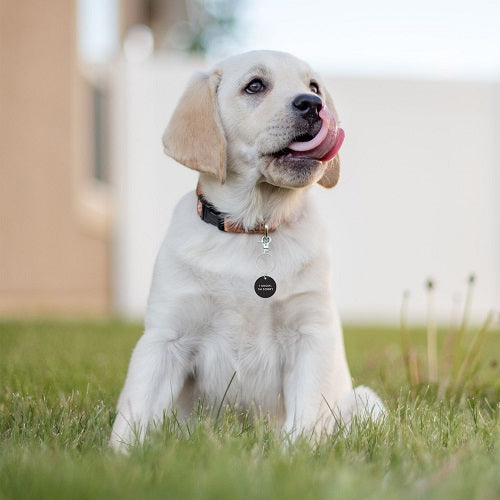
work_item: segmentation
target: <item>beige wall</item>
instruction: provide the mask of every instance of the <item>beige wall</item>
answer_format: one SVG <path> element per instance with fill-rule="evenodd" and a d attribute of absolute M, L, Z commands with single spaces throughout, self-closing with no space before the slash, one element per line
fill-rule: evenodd
<path fill-rule="evenodd" d="M 92 195 L 94 191 L 88 169 L 89 147 L 90 142 L 86 119 L 86 86 L 79 76 L 76 49 L 76 3 L 68 0 L 0 0 L 0 314 L 38 313 L 107 312 L 109 302 L 107 226 L 99 209 L 92 210 Z"/>

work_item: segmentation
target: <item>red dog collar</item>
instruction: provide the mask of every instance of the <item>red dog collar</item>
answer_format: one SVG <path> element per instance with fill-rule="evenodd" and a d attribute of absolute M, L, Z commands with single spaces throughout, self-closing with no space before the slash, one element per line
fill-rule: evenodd
<path fill-rule="evenodd" d="M 197 208 L 198 214 L 204 222 L 214 225 L 220 230 L 226 232 L 256 234 L 264 234 L 265 230 L 265 224 L 263 223 L 250 230 L 244 229 L 241 223 L 235 222 L 230 220 L 227 215 L 217 210 L 214 205 L 207 200 L 202 191 L 199 182 L 196 191 L 198 199 Z M 275 231 L 276 227 L 269 227 L 267 231 L 271 232 Z"/>

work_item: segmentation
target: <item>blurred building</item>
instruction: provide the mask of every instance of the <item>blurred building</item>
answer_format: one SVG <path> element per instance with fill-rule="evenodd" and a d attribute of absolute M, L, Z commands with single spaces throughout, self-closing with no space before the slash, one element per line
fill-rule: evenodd
<path fill-rule="evenodd" d="M 0 314 L 38 313 L 103 312 L 110 308 L 109 266 L 110 232 L 109 219 L 109 200 L 106 185 L 97 178 L 93 166 L 93 141 L 90 127 L 92 104 L 92 91 L 80 72 L 76 43 L 76 3 L 68 0 L 51 0 L 47 2 L 32 0 L 0 0 Z"/>

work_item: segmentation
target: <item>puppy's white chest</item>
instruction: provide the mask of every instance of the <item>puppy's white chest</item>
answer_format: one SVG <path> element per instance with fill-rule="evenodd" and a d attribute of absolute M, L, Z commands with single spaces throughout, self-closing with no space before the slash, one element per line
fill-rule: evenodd
<path fill-rule="evenodd" d="M 213 318 L 213 322 L 204 331 L 195 361 L 196 384 L 199 396 L 206 397 L 212 402 L 220 401 L 228 386 L 227 401 L 246 408 L 256 405 L 257 410 L 276 415 L 280 410 L 280 399 L 282 391 L 282 366 L 285 353 L 278 339 L 280 332 L 273 331 L 271 316 L 246 314 L 236 310 L 226 311 Z"/>
<path fill-rule="evenodd" d="M 258 411 L 275 415 L 282 412 L 283 381 L 285 368 L 293 363 L 298 338 L 305 332 L 309 335 L 308 325 L 326 330 L 330 327 L 328 273 L 315 263 L 323 258 L 318 234 L 308 232 L 308 224 L 273 233 L 270 248 L 275 267 L 269 274 L 276 280 L 276 292 L 271 298 L 261 298 L 254 290 L 255 281 L 263 274 L 256 261 L 263 253 L 260 235 L 226 234 L 209 225 L 200 222 L 192 211 L 191 200 L 186 198 L 179 210 L 187 221 L 186 226 L 195 228 L 186 239 L 179 216 L 176 227 L 172 227 L 160 253 L 155 270 L 146 319 L 146 328 L 166 330 L 181 344 L 190 370 L 194 375 L 194 396 L 212 404 L 220 402 L 231 381 L 226 397 L 228 402 L 235 403 L 247 408 L 255 405 Z"/>

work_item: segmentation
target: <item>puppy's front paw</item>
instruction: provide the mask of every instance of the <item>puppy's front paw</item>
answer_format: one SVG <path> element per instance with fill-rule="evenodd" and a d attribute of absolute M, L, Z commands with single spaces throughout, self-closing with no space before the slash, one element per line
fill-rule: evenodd
<path fill-rule="evenodd" d="M 140 443 L 144 440 L 145 430 L 144 426 L 137 424 L 135 424 L 127 419 L 120 411 L 117 415 L 114 423 L 109 441 L 109 446 L 116 452 L 128 454 L 130 447 L 138 443 Z"/>

